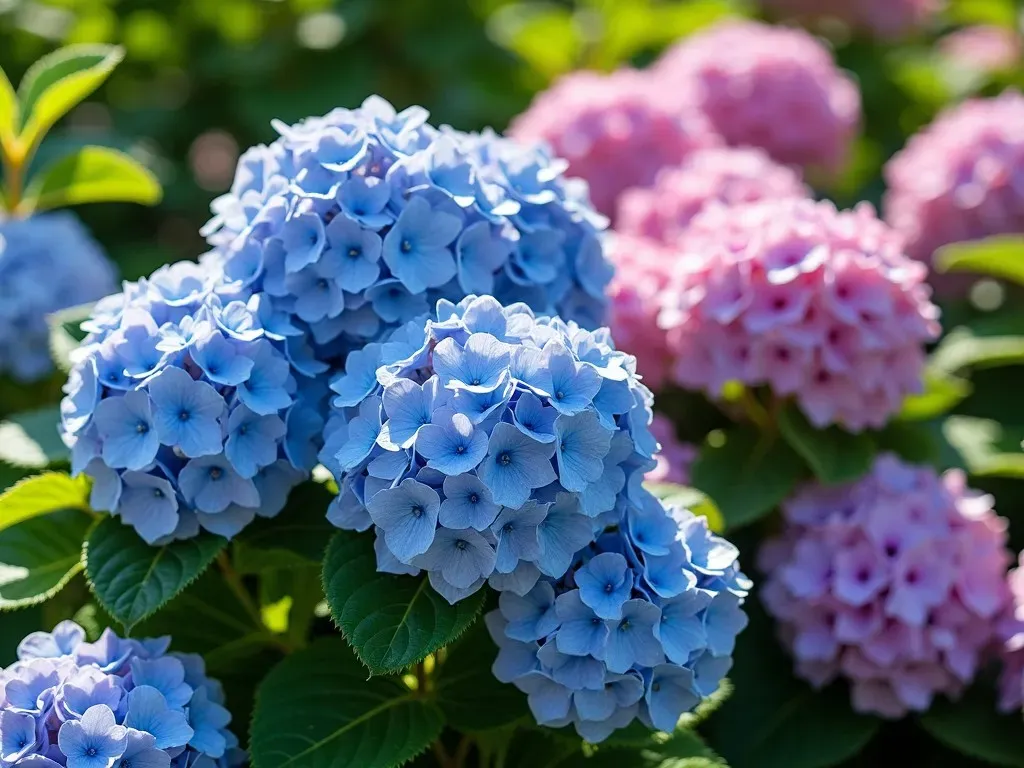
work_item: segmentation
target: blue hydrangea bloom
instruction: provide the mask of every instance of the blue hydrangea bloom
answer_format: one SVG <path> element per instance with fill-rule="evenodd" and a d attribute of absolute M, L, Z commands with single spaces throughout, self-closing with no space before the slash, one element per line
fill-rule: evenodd
<path fill-rule="evenodd" d="M 329 383 L 334 396 L 320 459 L 339 480 L 340 492 L 327 514 L 336 526 L 356 530 L 375 529 L 380 570 L 413 574 L 424 569 L 436 590 L 454 603 L 490 583 L 494 588 L 526 595 L 542 576 L 560 579 L 577 553 L 644 496 L 639 484 L 652 461 L 650 394 L 635 375 L 635 358 L 615 350 L 606 330 L 590 331 L 557 318 L 539 317 L 523 302 L 505 308 L 492 296 L 471 296 L 457 303 L 439 300 L 434 317 L 410 322 L 382 341 L 351 353 L 344 369 Z M 634 586 L 625 559 L 620 560 L 599 571 L 600 559 L 592 568 L 595 580 L 616 577 L 614 593 L 601 597 L 601 615 L 618 618 Z M 453 195 L 466 190 L 452 178 Z"/>
<path fill-rule="evenodd" d="M 72 471 L 93 477 L 92 506 L 118 516 L 150 543 L 193 536 L 202 528 L 230 538 L 257 516 L 274 516 L 282 509 L 288 491 L 312 470 L 320 445 L 326 396 L 325 365 L 312 360 L 301 338 L 287 336 L 269 313 L 263 294 L 222 296 L 208 268 L 185 262 L 159 269 L 147 280 L 126 284 L 122 293 L 100 301 L 84 327 L 89 333 L 76 355 L 61 407 L 63 438 L 72 450 Z"/>
<path fill-rule="evenodd" d="M 47 315 L 59 310 L 96 300 L 116 290 L 115 268 L 78 220 L 69 212 L 43 214 L 25 220 L 0 218 L 0 375 L 9 375 L 21 382 L 36 380 L 52 372 L 52 361 L 49 353 Z"/>
<path fill-rule="evenodd" d="M 95 643 L 87 643 L 82 627 L 65 620 L 50 633 L 35 632 L 24 639 L 18 649 L 18 661 L 0 672 L 0 765 L 79 768 L 190 768 L 201 765 L 210 768 L 234 768 L 247 762 L 229 728 L 231 716 L 225 707 L 222 685 L 206 676 L 203 659 L 197 655 L 167 653 L 170 638 L 143 640 L 121 639 L 108 628 Z"/>
<path fill-rule="evenodd" d="M 522 690 L 538 723 L 558 728 L 572 723 L 582 737 L 595 744 L 636 719 L 655 729 L 673 731 L 681 715 L 713 693 L 730 667 L 736 636 L 748 623 L 741 607 L 752 585 L 739 569 L 737 548 L 709 531 L 705 520 L 683 509 L 666 506 L 642 490 L 633 492 L 619 509 L 620 517 L 588 545 L 576 552 L 564 574 L 545 575 L 525 594 L 501 592 L 498 609 L 486 615 L 487 626 L 500 651 L 492 669 L 497 678 Z M 645 517 L 644 526 L 632 526 L 632 517 Z"/>
<path fill-rule="evenodd" d="M 232 190 L 212 203 L 213 216 L 203 231 L 214 250 L 204 260 L 219 273 L 223 288 L 264 294 L 269 315 L 310 335 L 319 360 L 340 364 L 346 355 L 424 313 L 440 299 L 458 301 L 469 294 L 491 294 L 503 303 L 524 302 L 536 311 L 594 328 L 604 322 L 607 302 L 603 291 L 612 273 L 599 237 L 607 222 L 589 206 L 585 185 L 562 178 L 566 164 L 540 149 L 524 147 L 489 130 L 477 135 L 429 125 L 427 111 L 415 106 L 399 112 L 380 97 L 370 97 L 358 109 L 337 109 L 291 126 L 274 122 L 279 138 L 268 146 L 254 146 L 240 157 Z"/>

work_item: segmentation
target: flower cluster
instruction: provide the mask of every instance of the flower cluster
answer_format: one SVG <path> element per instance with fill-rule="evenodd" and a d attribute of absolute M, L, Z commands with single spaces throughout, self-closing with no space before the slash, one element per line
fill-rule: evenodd
<path fill-rule="evenodd" d="M 83 327 L 90 332 L 79 349 L 61 404 L 63 438 L 72 450 L 72 470 L 93 477 L 92 506 L 118 516 L 150 543 L 196 535 L 200 527 L 230 538 L 257 516 L 273 516 L 283 508 L 288 491 L 314 466 L 323 426 L 321 402 L 328 392 L 322 379 L 315 378 L 327 368 L 313 359 L 308 345 L 260 293 L 243 300 L 216 293 L 209 271 L 194 263 L 184 262 L 157 270 L 148 280 L 125 284 L 124 292 L 101 301 Z"/>
<path fill-rule="evenodd" d="M 412 574 L 425 569 L 434 588 L 452 603 L 478 590 L 488 579 L 494 588 L 527 592 L 542 574 L 556 579 L 565 573 L 575 552 L 589 543 L 639 490 L 645 472 L 652 468 L 656 444 L 649 430 L 651 393 L 636 378 L 633 358 L 612 348 L 607 331 L 590 332 L 556 318 L 536 317 L 523 303 L 504 308 L 492 297 L 471 297 L 455 305 L 439 301 L 435 320 L 409 323 L 384 344 L 371 344 L 348 355 L 345 370 L 331 384 L 336 410 L 327 427 L 321 460 L 338 478 L 341 490 L 328 515 L 339 528 L 376 531 L 379 570 Z"/>
<path fill-rule="evenodd" d="M 48 331 L 46 315 L 55 311 L 96 300 L 116 290 L 116 280 L 113 266 L 77 219 L 68 213 L 43 214 L 26 220 L 0 218 L 0 372 L 23 382 L 39 379 L 51 371 L 52 363 L 48 351 Z"/>
<path fill-rule="evenodd" d="M 957 69 L 983 73 L 992 73 L 1010 69 L 1020 60 L 1024 49 L 1024 40 L 1017 30 L 995 25 L 980 24 L 959 29 L 944 36 L 937 43 L 937 47 L 942 57 Z"/>
<path fill-rule="evenodd" d="M 530 709 L 539 724 L 558 728 L 571 723 L 585 740 L 599 742 L 637 718 L 651 728 L 673 732 L 681 715 L 715 691 L 731 665 L 736 636 L 748 623 L 741 606 L 752 584 L 739 570 L 736 547 L 709 532 L 705 520 L 684 509 L 666 508 L 651 498 L 626 508 L 616 530 L 604 534 L 576 555 L 564 576 L 540 580 L 527 594 L 501 593 L 498 610 L 486 615 L 487 626 L 500 650 L 492 671 L 501 682 L 511 682 L 528 695 Z"/>
<path fill-rule="evenodd" d="M 836 19 L 856 29 L 865 30 L 880 38 L 890 39 L 900 37 L 922 27 L 937 15 L 944 4 L 944 0 L 762 0 L 763 4 L 777 15 L 797 18 L 808 21 Z"/>
<path fill-rule="evenodd" d="M 18 647 L 19 660 L 0 673 L 0 765 L 30 768 L 227 768 L 245 763 L 237 738 L 227 729 L 231 719 L 220 684 L 206 676 L 204 662 L 198 655 L 166 653 L 171 638 L 141 640 L 121 639 L 108 628 L 95 644 L 86 642 L 84 629 L 68 620 L 58 625 L 52 633 L 36 632 L 26 637 Z"/>
<path fill-rule="evenodd" d="M 672 355 L 674 380 L 685 387 L 702 388 L 715 397 L 726 382 L 737 381 L 750 386 L 769 385 L 776 397 L 793 397 L 812 422 L 820 427 L 836 422 L 853 431 L 882 426 L 909 394 L 920 391 L 925 357 L 923 345 L 938 336 L 937 309 L 930 301 L 925 266 L 904 256 L 901 239 L 877 218 L 868 204 L 840 213 L 830 202 L 787 200 L 732 207 L 711 207 L 695 218 L 684 239 L 659 319 Z"/>
<path fill-rule="evenodd" d="M 885 176 L 888 187 L 884 202 L 886 220 L 906 238 L 908 254 L 927 262 L 939 247 L 949 243 L 983 238 L 991 235 L 1024 232 L 1024 96 L 1016 92 L 1007 92 L 996 98 L 970 100 L 940 115 L 932 125 L 910 139 L 906 147 L 886 164 Z"/>
<path fill-rule="evenodd" d="M 428 125 L 426 110 L 415 106 L 398 113 L 385 100 L 371 96 L 358 110 L 338 109 L 291 126 L 274 122 L 280 137 L 270 145 L 251 148 L 240 158 L 232 190 L 213 202 L 214 216 L 203 230 L 214 250 L 204 258 L 226 284 L 264 295 L 270 311 L 311 335 L 318 360 L 339 364 L 348 353 L 425 313 L 441 298 L 457 301 L 469 294 L 489 294 L 506 303 L 521 301 L 542 312 L 554 312 L 592 328 L 604 322 L 604 289 L 611 275 L 598 234 L 606 222 L 588 206 L 585 186 L 562 179 L 565 164 L 540 149 L 528 149 L 490 132 L 471 134 Z"/>
<path fill-rule="evenodd" d="M 675 428 L 671 420 L 662 414 L 655 413 L 650 428 L 659 445 L 659 451 L 655 458 L 657 466 L 646 474 L 646 480 L 657 483 L 671 483 L 687 486 L 690 481 L 690 469 L 698 454 L 698 448 L 692 444 L 681 442 L 676 434 Z"/>
<path fill-rule="evenodd" d="M 999 628 L 999 638 L 1003 644 L 1001 657 L 1003 666 L 999 684 L 1000 691 L 999 706 L 1000 710 L 1006 712 L 1019 712 L 1024 702 L 1024 554 L 1021 554 L 1018 566 L 1009 572 L 1007 579 L 1012 599 Z"/>
<path fill-rule="evenodd" d="M 651 187 L 628 190 L 619 198 L 615 226 L 618 233 L 648 237 L 667 244 L 676 243 L 684 233 L 690 221 L 709 204 L 716 202 L 727 205 L 734 205 L 761 201 L 808 197 L 810 191 L 802 182 L 799 172 L 774 162 L 759 148 L 714 148 L 693 152 L 678 166 L 662 170 Z"/>
<path fill-rule="evenodd" d="M 891 455 L 881 455 L 865 479 L 841 487 L 807 487 L 782 507 L 786 523 L 782 536 L 764 544 L 759 564 L 769 575 L 761 595 L 768 611 L 778 619 L 782 638 L 796 658 L 796 673 L 818 687 L 841 675 L 851 680 L 853 708 L 893 718 L 928 708 L 935 694 L 957 695 L 974 677 L 981 656 L 996 638 L 996 624 L 1011 600 L 1005 574 L 1010 557 L 1005 548 L 1007 523 L 993 513 L 992 498 L 966 488 L 964 473 L 954 469 L 939 477 L 932 469 L 907 465 Z"/>
<path fill-rule="evenodd" d="M 529 109 L 514 120 L 509 129 L 510 136 L 525 142 L 547 142 L 556 154 L 567 161 L 569 173 L 586 180 L 595 208 L 609 216 L 614 213 L 617 198 L 626 188 L 651 185 L 660 169 L 678 164 L 694 149 L 716 146 L 722 143 L 706 118 L 696 110 L 671 110 L 647 72 L 624 69 L 607 75 L 588 71 L 575 72 L 561 78 L 548 90 L 538 95 Z"/>
<path fill-rule="evenodd" d="M 837 69 L 829 51 L 808 32 L 752 22 L 725 22 L 683 41 L 667 51 L 653 67 L 659 93 L 672 96 L 682 110 L 697 108 L 708 117 L 716 131 L 731 145 L 762 147 L 778 162 L 835 171 L 841 169 L 861 118 L 858 88 L 850 78 Z"/>

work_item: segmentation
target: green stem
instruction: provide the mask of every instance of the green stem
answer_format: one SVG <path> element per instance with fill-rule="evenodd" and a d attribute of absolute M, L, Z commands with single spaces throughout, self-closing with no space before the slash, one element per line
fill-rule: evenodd
<path fill-rule="evenodd" d="M 258 628 L 264 628 L 262 615 L 252 596 L 246 588 L 225 551 L 221 551 L 217 557 L 217 563 L 227 584 Z"/>
<path fill-rule="evenodd" d="M 9 212 L 15 214 L 21 205 L 23 192 L 24 158 L 12 157 L 4 152 L 3 163 L 5 182 L 5 203 Z"/>
<path fill-rule="evenodd" d="M 457 768 L 451 757 L 447 752 L 440 738 L 432 743 L 432 749 L 438 763 L 441 768 Z"/>
<path fill-rule="evenodd" d="M 468 756 L 473 745 L 472 741 L 468 735 L 463 735 L 455 754 L 453 764 L 455 768 L 464 768 Z"/>

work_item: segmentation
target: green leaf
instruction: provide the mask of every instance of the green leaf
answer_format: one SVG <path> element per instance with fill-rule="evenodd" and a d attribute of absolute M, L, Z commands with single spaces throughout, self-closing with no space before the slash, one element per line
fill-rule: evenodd
<path fill-rule="evenodd" d="M 137 624 L 174 598 L 203 572 L 226 545 L 225 539 L 204 533 L 191 539 L 173 542 L 160 547 L 150 546 L 131 528 L 108 516 L 89 535 L 84 553 L 87 577 L 100 605 L 129 631 Z"/>
<path fill-rule="evenodd" d="M 965 755 L 997 765 L 1024 768 L 1024 729 L 1021 725 L 1021 713 L 1001 714 L 996 713 L 996 696 L 994 691 L 981 685 L 974 685 L 957 703 L 938 697 L 927 712 L 919 718 L 920 725 L 938 741 Z"/>
<path fill-rule="evenodd" d="M 713 499 L 730 529 L 751 523 L 767 514 L 789 495 L 805 471 L 803 460 L 784 442 L 761 436 L 756 430 L 746 427 L 736 427 L 724 433 L 724 443 L 715 445 L 705 443 L 691 470 L 692 485 Z"/>
<path fill-rule="evenodd" d="M 17 647 L 25 636 L 46 626 L 43 617 L 42 605 L 36 605 L 19 610 L 6 613 L 0 623 L 0 668 L 6 667 L 17 660 Z"/>
<path fill-rule="evenodd" d="M 877 447 L 869 434 L 864 433 L 852 434 L 835 425 L 822 430 L 814 427 L 797 407 L 791 406 L 781 412 L 778 421 L 780 430 L 785 440 L 809 465 L 817 478 L 824 484 L 838 484 L 858 479 L 870 469 Z"/>
<path fill-rule="evenodd" d="M 331 540 L 324 562 L 324 586 L 331 614 L 360 660 L 376 675 L 401 670 L 458 638 L 474 620 L 481 609 L 485 594 L 482 590 L 452 606 L 430 586 L 426 577 L 399 576 L 378 572 L 371 536 L 340 531 Z"/>
<path fill-rule="evenodd" d="M 82 568 L 81 555 L 82 545 L 92 521 L 89 515 L 79 510 L 66 509 L 45 517 L 34 517 L 0 531 L 0 611 L 22 607 L 45 601 L 61 590 Z"/>
<path fill-rule="evenodd" d="M 66 509 L 88 511 L 90 507 L 88 502 L 89 484 L 85 477 L 71 478 L 68 474 L 59 472 L 43 472 L 20 481 L 11 487 L 0 496 L 0 531 L 29 519 Z"/>
<path fill-rule="evenodd" d="M 1024 477 L 1024 454 L 1021 450 L 1021 439 L 1024 434 L 1024 427 L 1005 425 L 993 420 L 958 415 L 949 417 L 942 426 L 943 435 L 952 447 L 959 453 L 968 472 L 978 476 L 997 476 L 1019 478 Z"/>
<path fill-rule="evenodd" d="M 873 434 L 880 451 L 890 451 L 895 453 L 906 461 L 917 464 L 939 465 L 941 458 L 940 432 L 935 422 L 913 421 L 891 421 L 882 431 Z"/>
<path fill-rule="evenodd" d="M 861 751 L 880 727 L 879 719 L 855 713 L 851 708 L 848 690 L 836 684 L 818 692 L 792 676 L 793 661 L 778 645 L 772 623 L 754 601 L 747 601 L 750 625 L 738 638 L 730 679 L 735 689 L 733 694 L 702 726 L 712 747 L 734 768 L 824 768 L 837 765 Z"/>
<path fill-rule="evenodd" d="M 155 206 L 162 196 L 160 184 L 152 172 L 132 157 L 116 150 L 104 147 L 88 146 L 67 155 L 48 166 L 36 177 L 26 192 L 24 204 L 28 210 L 36 211 L 93 202 L 131 202 Z"/>
<path fill-rule="evenodd" d="M 951 410 L 971 393 L 971 384 L 966 380 L 945 372 L 927 368 L 924 377 L 924 391 L 920 394 L 908 396 L 904 401 L 900 412 L 897 418 L 905 421 L 928 420 L 945 414 Z"/>
<path fill-rule="evenodd" d="M 72 353 L 80 344 L 87 334 L 81 328 L 81 324 L 91 316 L 95 302 L 91 302 L 58 311 L 47 316 L 49 328 L 49 346 L 51 356 L 58 368 L 68 373 L 72 367 L 70 359 Z"/>
<path fill-rule="evenodd" d="M 334 496 L 323 486 L 314 482 L 306 482 L 294 489 L 289 496 L 287 504 L 280 514 L 271 519 L 259 518 L 233 540 L 233 563 L 240 573 L 251 574 L 285 568 L 301 568 L 321 564 L 328 541 L 337 530 L 326 518 L 326 510 Z"/>
<path fill-rule="evenodd" d="M 0 142 L 6 147 L 17 134 L 20 119 L 19 106 L 16 93 L 5 72 L 0 67 Z"/>
<path fill-rule="evenodd" d="M 687 509 L 697 515 L 707 518 L 710 529 L 718 533 L 725 531 L 725 521 L 721 512 L 710 497 L 695 488 L 672 483 L 647 483 L 648 490 L 668 505 L 673 505 Z"/>
<path fill-rule="evenodd" d="M 55 406 L 14 415 L 8 420 L 0 422 L 0 459 L 16 467 L 41 469 L 56 463 L 69 461 L 70 452 L 61 440 L 57 430 L 60 419 L 59 409 Z"/>
<path fill-rule="evenodd" d="M 478 622 L 452 646 L 442 667 L 436 683 L 437 702 L 444 714 L 448 725 L 460 731 L 483 731 L 509 725 L 529 716 L 525 694 L 512 685 L 500 683 L 490 670 L 497 656 L 497 649 L 483 622 Z"/>
<path fill-rule="evenodd" d="M 576 67 L 583 45 L 581 31 L 571 10 L 547 3 L 517 3 L 505 6 L 492 15 L 488 22 L 490 34 L 497 43 L 518 55 L 535 71 L 546 77 L 553 77 Z"/>
<path fill-rule="evenodd" d="M 951 374 L 967 368 L 985 368 L 1024 364 L 1024 335 L 978 335 L 968 328 L 961 327 L 953 330 L 945 337 L 933 353 L 929 362 L 929 369 L 936 372 Z"/>
<path fill-rule="evenodd" d="M 259 689 L 252 725 L 251 752 L 254 768 L 390 768 L 401 765 L 423 751 L 440 735 L 444 722 L 442 713 L 435 704 L 419 697 L 395 678 L 381 677 L 366 679 L 366 671 L 341 639 L 325 639 L 287 658 L 269 673 Z"/>
<path fill-rule="evenodd" d="M 1005 279 L 1024 285 L 1024 235 L 1000 235 L 981 240 L 951 244 L 942 248 L 936 253 L 934 262 L 937 271 L 967 271 Z"/>
<path fill-rule="evenodd" d="M 62 117 L 99 87 L 123 58 L 124 52 L 119 46 L 97 45 L 77 45 L 66 47 L 40 59 L 28 70 L 19 87 L 18 93 L 24 125 L 20 138 L 22 145 L 27 148 L 36 145 L 45 133 Z"/>

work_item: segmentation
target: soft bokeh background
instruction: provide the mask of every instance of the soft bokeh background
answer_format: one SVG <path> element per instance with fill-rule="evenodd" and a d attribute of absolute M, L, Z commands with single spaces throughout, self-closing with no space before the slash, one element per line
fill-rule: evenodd
<path fill-rule="evenodd" d="M 558 74 L 580 67 L 610 69 L 624 63 L 644 64 L 666 45 L 728 14 L 758 15 L 758 3 L 739 0 L 562 0 L 558 2 L 519 2 L 511 0 L 0 0 L 0 64 L 15 83 L 34 59 L 63 43 L 118 42 L 126 46 L 128 57 L 101 92 L 60 125 L 40 159 L 80 142 L 106 143 L 132 152 L 156 169 L 167 189 L 164 204 L 153 210 L 104 205 L 81 213 L 120 266 L 124 277 L 135 278 L 166 262 L 197 256 L 204 248 L 197 231 L 206 218 L 210 199 L 228 187 L 239 149 L 274 139 L 271 118 L 291 121 L 339 106 L 355 106 L 368 94 L 379 93 L 401 106 L 419 102 L 431 110 L 434 120 L 466 129 L 501 128 Z M 833 41 L 840 63 L 857 74 L 865 99 L 866 132 L 845 175 L 828 193 L 842 203 L 880 198 L 879 170 L 884 160 L 946 103 L 974 92 L 994 92 L 1021 76 L 1017 66 L 989 72 L 975 56 L 970 63 L 945 51 L 940 39 L 958 28 L 978 24 L 998 25 L 1017 35 L 1022 0 L 951 0 L 937 23 L 916 38 L 882 45 L 855 38 L 838 26 L 819 30 Z"/>

